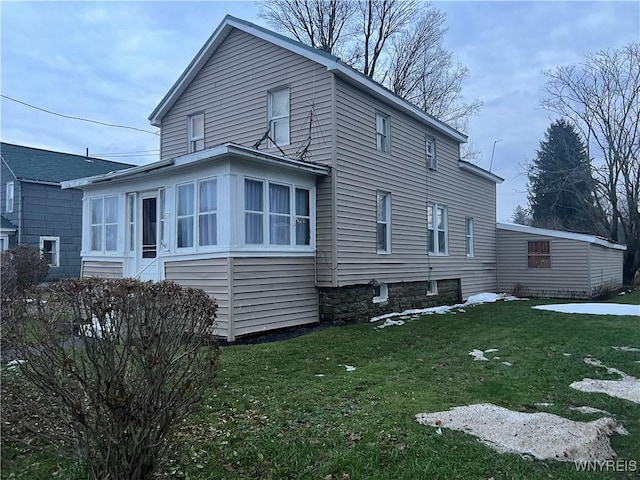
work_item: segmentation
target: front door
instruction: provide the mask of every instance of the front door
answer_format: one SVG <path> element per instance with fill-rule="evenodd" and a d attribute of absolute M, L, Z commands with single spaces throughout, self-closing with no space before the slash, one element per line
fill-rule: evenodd
<path fill-rule="evenodd" d="M 137 249 L 138 255 L 138 273 L 137 277 L 141 280 L 145 281 L 149 280 L 158 281 L 159 277 L 158 240 L 158 198 L 156 193 L 141 196 L 140 234 L 138 237 L 141 243 Z"/>

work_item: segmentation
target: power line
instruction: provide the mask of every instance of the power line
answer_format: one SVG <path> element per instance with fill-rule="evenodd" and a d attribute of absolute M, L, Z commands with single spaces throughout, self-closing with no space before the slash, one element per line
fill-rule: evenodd
<path fill-rule="evenodd" d="M 6 99 L 23 105 L 46 113 L 65 118 L 75 120 L 82 121 L 90 123 L 98 124 L 104 126 L 127 129 L 155 135 L 159 133 L 134 127 L 107 123 L 74 116 L 67 115 L 55 112 L 39 107 L 33 105 L 16 99 L 3 94 L 0 94 L 1 97 Z"/>

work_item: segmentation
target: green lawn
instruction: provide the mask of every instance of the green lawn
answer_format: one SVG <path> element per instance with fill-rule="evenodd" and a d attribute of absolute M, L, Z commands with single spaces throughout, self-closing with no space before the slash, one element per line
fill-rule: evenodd
<path fill-rule="evenodd" d="M 204 407 L 182 427 L 172 449 L 172 458 L 162 468 L 167 477 L 198 479 L 222 478 L 395 479 L 460 479 L 637 478 L 638 472 L 577 473 L 573 463 L 530 461 L 515 455 L 499 454 L 479 443 L 474 437 L 444 429 L 440 436 L 433 428 L 420 425 L 414 420 L 416 413 L 442 411 L 454 406 L 489 402 L 518 411 L 547 411 L 573 420 L 592 421 L 602 415 L 570 412 L 569 407 L 586 405 L 609 411 L 630 432 L 628 436 L 613 435 L 612 444 L 621 459 L 634 461 L 640 470 L 640 405 L 598 393 L 584 393 L 569 388 L 569 384 L 583 378 L 618 378 L 583 362 L 587 354 L 630 375 L 640 378 L 640 352 L 615 351 L 612 346 L 640 346 L 640 321 L 638 317 L 574 315 L 534 310 L 530 306 L 551 301 L 502 302 L 467 308 L 465 313 L 425 316 L 404 325 L 378 329 L 368 323 L 322 329 L 308 335 L 278 342 L 223 347 L 220 373 Z M 11 445 L 3 445 L 3 478 L 51 478 L 54 473 L 60 478 L 84 478 L 62 460 L 47 452 L 19 455 Z M 473 349 L 497 348 L 500 360 L 474 361 L 468 353 Z M 613 301 L 640 304 L 640 289 L 631 294 L 617 297 Z M 533 405 L 541 401 L 555 404 L 542 409 Z M 344 364 L 356 367 L 355 371 L 347 372 Z"/>

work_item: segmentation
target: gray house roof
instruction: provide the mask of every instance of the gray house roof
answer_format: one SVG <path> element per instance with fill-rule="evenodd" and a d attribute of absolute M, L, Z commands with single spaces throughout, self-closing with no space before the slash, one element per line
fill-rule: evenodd
<path fill-rule="evenodd" d="M 251 23 L 232 16 L 227 15 L 173 86 L 150 115 L 149 119 L 152 125 L 160 127 L 162 119 L 215 52 L 233 28 L 243 31 L 290 51 L 298 54 L 326 67 L 328 71 L 332 72 L 344 80 L 356 86 L 382 101 L 395 107 L 426 125 L 459 142 L 463 143 L 467 141 L 467 136 L 416 107 L 373 80 L 344 63 L 337 57 Z"/>
<path fill-rule="evenodd" d="M 581 234 L 570 232 L 532 227 L 518 224 L 506 223 L 497 223 L 495 228 L 502 230 L 545 236 L 555 238 L 560 238 L 573 240 L 600 245 L 611 249 L 626 250 L 627 246 L 618 244 L 604 238 L 595 235 Z"/>
<path fill-rule="evenodd" d="M 0 156 L 17 180 L 47 183 L 59 183 L 66 180 L 106 173 L 131 167 L 132 165 L 89 157 L 40 149 L 1 142 L 0 147 Z"/>

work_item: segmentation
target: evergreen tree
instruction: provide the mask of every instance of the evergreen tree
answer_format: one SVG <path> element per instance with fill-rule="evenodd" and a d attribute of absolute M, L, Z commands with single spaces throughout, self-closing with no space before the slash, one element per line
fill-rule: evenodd
<path fill-rule="evenodd" d="M 529 210 L 521 206 L 522 205 L 517 205 L 517 206 L 511 218 L 513 223 L 527 226 L 531 225 L 531 216 Z"/>
<path fill-rule="evenodd" d="M 597 219 L 598 218 L 595 200 L 595 184 L 592 178 L 590 162 L 585 145 L 573 126 L 565 120 L 561 119 L 551 124 L 547 131 L 538 151 L 537 156 L 529 168 L 528 196 L 533 226 L 583 233 L 598 234 Z"/>

